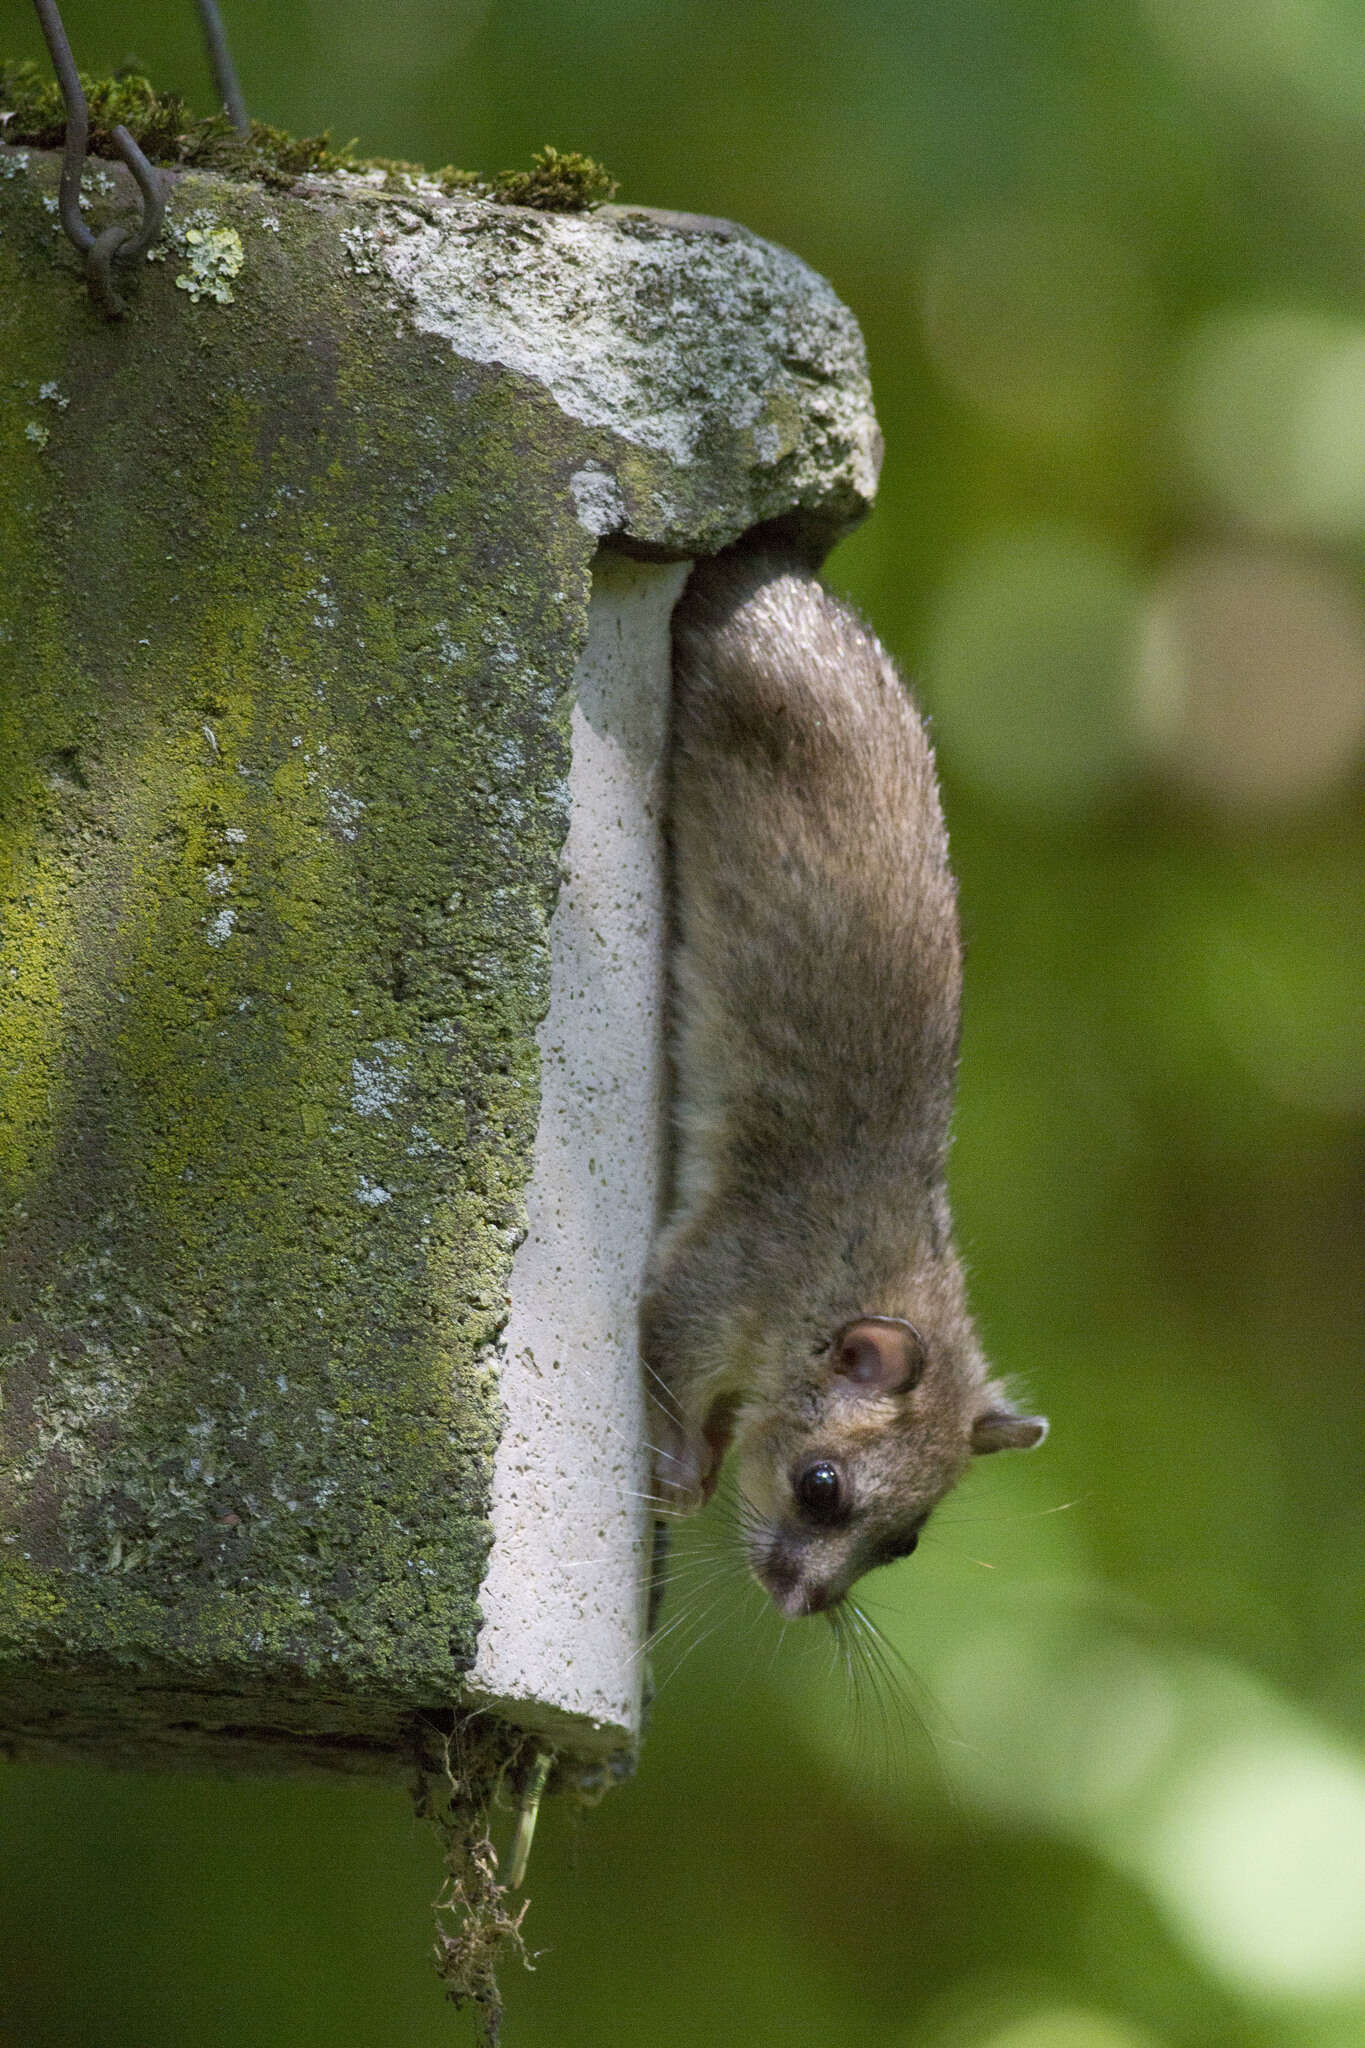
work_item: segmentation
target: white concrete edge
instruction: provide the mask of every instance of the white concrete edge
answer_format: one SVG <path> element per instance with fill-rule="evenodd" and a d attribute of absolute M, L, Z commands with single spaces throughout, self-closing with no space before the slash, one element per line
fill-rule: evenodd
<path fill-rule="evenodd" d="M 551 924 L 551 998 L 541 1031 L 542 1101 L 528 1201 L 528 1233 L 512 1264 L 510 1317 L 501 1343 L 505 1422 L 492 1483 L 493 1550 L 481 1597 L 484 1620 L 465 1698 L 571 1747 L 601 1752 L 634 1745 L 639 1733 L 650 1532 L 644 1410 L 635 1334 L 640 1285 L 656 1216 L 664 1141 L 664 872 L 660 816 L 670 691 L 669 619 L 689 565 L 643 564 L 604 552 L 595 566 L 588 641 L 579 665 L 572 722 L 571 819 L 564 855 L 566 876 Z"/>

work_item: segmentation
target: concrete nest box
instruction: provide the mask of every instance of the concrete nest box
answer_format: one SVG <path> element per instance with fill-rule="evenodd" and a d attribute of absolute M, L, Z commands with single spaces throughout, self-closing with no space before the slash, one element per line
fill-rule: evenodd
<path fill-rule="evenodd" d="M 790 256 L 724 223 L 617 208 L 570 218 L 416 190 L 396 200 L 357 178 L 303 182 L 286 195 L 218 176 L 177 177 L 164 241 L 120 326 L 94 314 L 55 218 L 56 157 L 0 148 L 0 1474 L 0 1741 L 17 1754 L 406 1767 L 424 1722 L 475 1702 L 579 1757 L 628 1748 L 637 1733 L 648 1537 L 634 1306 L 657 1203 L 665 1117 L 660 786 L 667 730 L 669 613 L 692 559 L 769 520 L 788 520 L 818 547 L 861 514 L 873 490 L 878 448 L 858 330 L 826 285 Z M 133 199 L 122 167 L 97 166 L 110 214 Z"/>

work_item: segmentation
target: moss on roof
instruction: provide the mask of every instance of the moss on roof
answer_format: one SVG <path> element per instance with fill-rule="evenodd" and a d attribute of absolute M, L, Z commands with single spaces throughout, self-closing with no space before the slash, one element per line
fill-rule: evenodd
<path fill-rule="evenodd" d="M 534 154 L 531 169 L 484 175 L 450 166 L 432 171 L 402 160 L 358 157 L 353 142 L 335 148 L 328 133 L 303 138 L 255 120 L 246 136 L 239 135 L 223 112 L 195 120 L 184 99 L 157 92 L 145 76 L 127 71 L 103 80 L 82 76 L 90 123 L 89 150 L 94 156 L 118 157 L 112 130 L 124 125 L 151 161 L 168 166 L 205 168 L 285 187 L 305 175 L 348 173 L 371 177 L 380 172 L 384 189 L 402 191 L 424 184 L 551 212 L 582 212 L 614 196 L 617 182 L 589 156 L 548 146 Z M 65 109 L 58 83 L 36 61 L 0 62 L 0 139 L 11 144 L 60 149 L 65 137 Z"/>

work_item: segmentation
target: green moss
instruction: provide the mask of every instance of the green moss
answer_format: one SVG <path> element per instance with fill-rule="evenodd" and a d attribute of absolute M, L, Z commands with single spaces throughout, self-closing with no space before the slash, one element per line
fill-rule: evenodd
<path fill-rule="evenodd" d="M 62 1074 L 62 1021 L 60 992 L 71 936 L 59 875 L 34 861 L 32 840 L 11 810 L 0 838 L 0 901 L 7 905 L 6 959 L 12 970 L 6 1010 L 7 1029 L 0 1050 L 0 1204 L 18 1199 L 36 1166 L 51 1167 L 57 1094 Z M 0 707 L 0 749 L 6 746 L 8 721 Z"/>
<path fill-rule="evenodd" d="M 358 157 L 353 143 L 334 148 L 329 134 L 300 138 L 256 120 L 245 137 L 239 135 L 224 113 L 196 120 L 179 96 L 159 94 L 144 76 L 128 73 L 104 80 L 82 77 L 90 124 L 89 149 L 94 156 L 118 158 L 112 130 L 122 124 L 154 164 L 210 169 L 284 188 L 306 175 L 381 173 L 382 190 L 405 191 L 424 184 L 547 211 L 585 211 L 613 196 L 617 183 L 592 158 L 548 146 L 534 155 L 532 169 L 485 176 L 448 166 L 432 172 L 401 160 Z M 9 144 L 60 149 L 65 137 L 65 112 L 60 90 L 50 73 L 33 61 L 0 63 L 0 113 L 7 114 L 3 139 Z"/>
<path fill-rule="evenodd" d="M 3 1566 L 6 1583 L 6 1626 L 23 1643 L 38 1654 L 61 1625 L 67 1604 L 60 1587 L 51 1574 L 35 1569 L 23 1556 L 5 1555 Z"/>
<path fill-rule="evenodd" d="M 404 1764 L 432 1720 L 448 1714 L 475 1652 L 499 1408 L 495 1358 L 538 1117 L 536 1026 L 548 1002 L 548 929 L 565 827 L 568 695 L 586 629 L 593 538 L 573 513 L 582 471 L 614 473 L 636 538 L 721 546 L 750 519 L 749 474 L 731 447 L 685 464 L 575 418 L 532 379 L 462 357 L 397 311 L 379 253 L 394 210 L 343 177 L 317 206 L 188 164 L 177 180 L 171 247 L 185 256 L 191 229 L 245 251 L 229 315 L 193 301 L 168 260 L 130 276 L 139 316 L 113 330 L 91 308 L 56 216 L 57 158 L 0 147 L 0 1079 L 0 1125 L 8 1122 L 0 1259 L 0 1730 L 73 1748 L 177 1741 L 256 1760 L 343 1750 Z M 526 225 L 478 213 L 450 225 L 500 241 Z M 543 170 L 584 187 L 584 166 L 553 159 Z"/>
<path fill-rule="evenodd" d="M 123 124 L 149 157 L 158 162 L 177 161 L 176 151 L 195 125 L 228 126 L 224 119 L 211 124 L 192 124 L 186 102 L 174 95 L 158 95 L 146 78 L 130 73 L 103 80 L 80 74 L 90 124 L 89 147 L 96 156 L 117 157 L 112 130 Z M 6 140 L 46 148 L 61 148 L 67 120 L 61 90 L 51 71 L 30 60 L 0 63 L 0 111 L 10 116 L 5 125 Z"/>
<path fill-rule="evenodd" d="M 551 211 L 578 212 L 613 198 L 618 184 L 595 160 L 575 152 L 561 152 L 549 145 L 533 156 L 533 169 L 528 172 L 505 172 L 493 181 L 493 195 L 505 202 Z"/>
<path fill-rule="evenodd" d="M 181 196 L 249 249 L 230 320 L 206 320 L 164 264 L 141 277 L 142 319 L 114 340 L 71 284 L 46 197 L 55 168 L 48 158 L 0 186 L 0 820 L 0 1110 L 12 1112 L 1 1269 L 0 1727 L 62 1727 L 68 1743 L 130 1741 L 165 1722 L 271 1727 L 258 1750 L 340 1741 L 403 1763 L 415 1716 L 447 1708 L 474 1653 L 499 1400 L 484 1352 L 499 1330 L 538 1112 L 535 1026 L 547 999 L 546 935 L 565 821 L 567 691 L 585 630 L 591 540 L 574 518 L 568 481 L 598 442 L 539 395 L 477 369 L 453 402 L 445 344 L 405 334 L 337 262 L 337 218 L 273 204 L 260 190 L 188 172 Z M 22 432 L 36 411 L 51 431 L 41 451 Z"/>

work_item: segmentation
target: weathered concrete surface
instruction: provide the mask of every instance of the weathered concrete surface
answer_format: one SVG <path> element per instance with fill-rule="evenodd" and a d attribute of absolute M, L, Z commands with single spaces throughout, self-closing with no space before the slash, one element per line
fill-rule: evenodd
<path fill-rule="evenodd" d="M 55 220 L 56 158 L 0 148 L 0 1013 L 0 1730 L 20 1748 L 402 1761 L 419 1716 L 448 1709 L 475 1659 L 500 1408 L 497 1353 L 538 1124 L 537 1023 L 549 997 L 549 926 L 567 821 L 568 715 L 597 539 L 683 555 L 787 513 L 821 534 L 856 515 L 870 489 L 874 437 L 855 329 L 817 278 L 736 232 L 633 215 L 565 223 L 477 202 L 390 202 L 351 181 L 282 195 L 199 174 L 176 181 L 166 259 L 139 274 L 132 318 L 111 328 L 93 314 Z M 670 336 L 711 319 L 744 326 L 729 392 L 715 351 L 696 378 Z M 618 1687 L 582 1695 L 584 1742 L 630 1721 Z M 520 244 L 545 257 L 560 334 L 550 361 L 534 263 L 504 274 Z M 131 194 L 124 172 L 97 166 L 92 221 Z M 593 311 L 577 334 L 567 276 Z"/>
<path fill-rule="evenodd" d="M 588 640 L 576 678 L 565 877 L 551 924 L 551 1006 L 540 1029 L 541 1111 L 528 1199 L 528 1235 L 514 1258 L 501 1378 L 505 1423 L 494 1470 L 492 1515 L 496 1538 L 481 1596 L 484 1620 L 467 1693 L 515 1720 L 580 1746 L 625 1747 L 638 1733 L 647 1591 L 649 1467 L 635 1329 L 636 1308 L 659 1197 L 665 1115 L 665 1063 L 662 1036 L 664 885 L 660 816 L 670 693 L 670 615 L 687 571 L 603 556 L 595 573 Z"/>
<path fill-rule="evenodd" d="M 875 489 L 881 445 L 870 403 L 861 335 L 832 290 L 795 257 L 732 224 L 694 216 L 614 208 L 583 216 L 536 215 L 517 208 L 466 205 L 424 221 L 390 217 L 369 231 L 365 247 L 403 293 L 419 331 L 445 336 L 465 358 L 506 365 L 544 386 L 569 416 L 626 440 L 635 455 L 588 469 L 573 483 L 581 508 L 602 536 L 616 533 L 686 555 L 711 552 L 750 526 L 800 512 L 829 538 L 865 512 Z"/>

